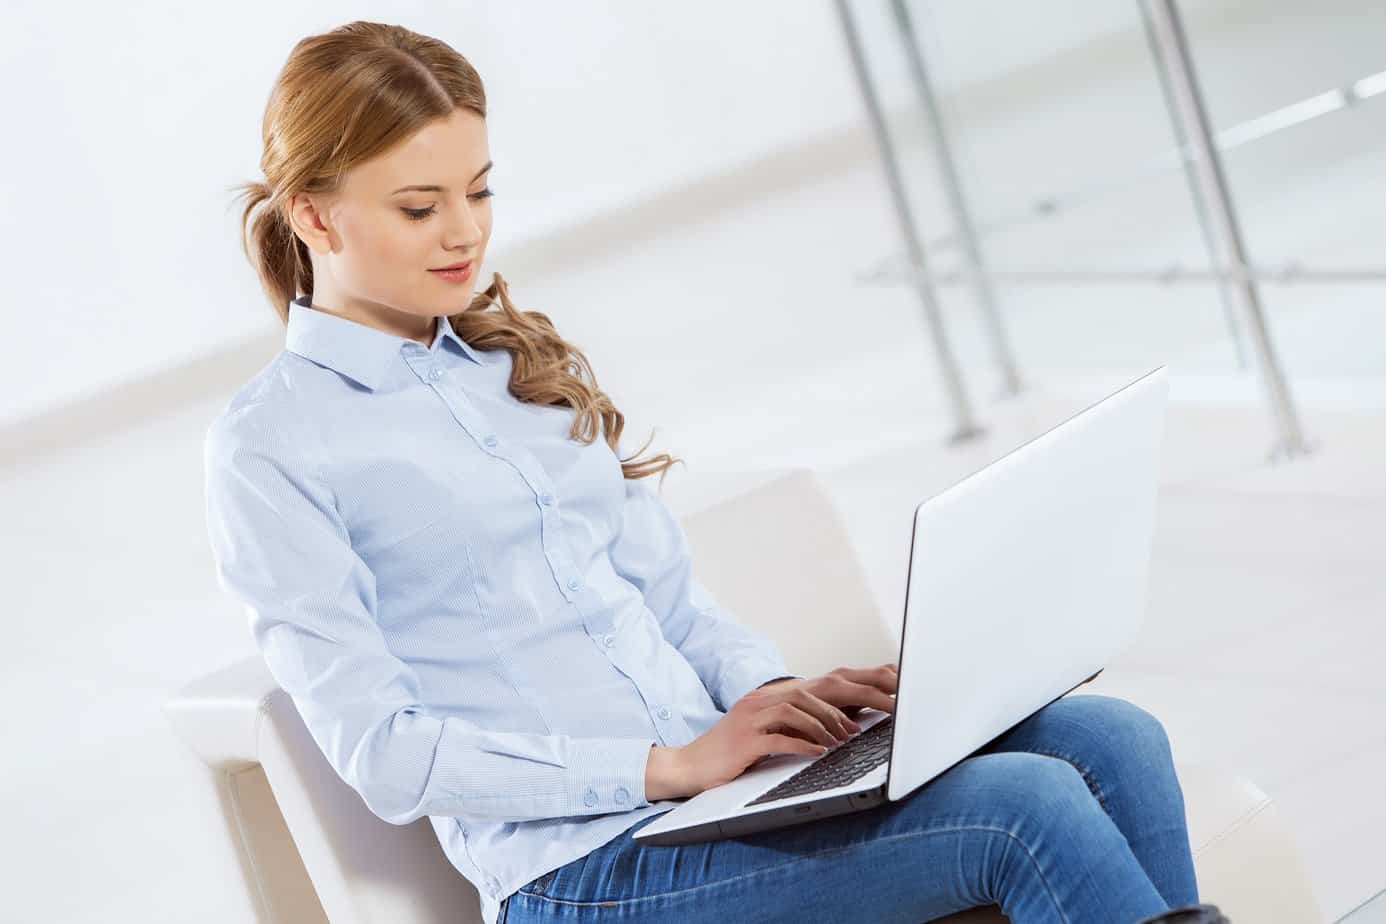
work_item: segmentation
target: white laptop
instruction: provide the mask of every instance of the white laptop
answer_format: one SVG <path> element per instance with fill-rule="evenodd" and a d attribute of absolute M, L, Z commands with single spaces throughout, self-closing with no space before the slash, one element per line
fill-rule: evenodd
<path fill-rule="evenodd" d="M 864 809 L 901 799 L 992 742 L 1043 707 L 1091 680 L 1134 639 L 1144 617 L 1148 565 L 1152 548 L 1159 455 L 1168 390 L 1166 366 L 1160 366 L 919 505 L 915 508 L 894 712 L 863 708 L 856 719 L 863 729 L 819 757 L 783 753 L 763 759 L 734 780 L 691 797 L 637 831 L 633 839 L 641 844 L 672 845 L 726 838 Z"/>

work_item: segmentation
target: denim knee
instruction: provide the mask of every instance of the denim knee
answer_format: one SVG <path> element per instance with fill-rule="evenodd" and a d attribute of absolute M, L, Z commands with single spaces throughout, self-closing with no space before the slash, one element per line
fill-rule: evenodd
<path fill-rule="evenodd" d="M 998 752 L 971 757 L 961 765 L 967 767 L 969 788 L 980 797 L 977 810 L 990 816 L 1013 833 L 1027 828 L 1041 830 L 1054 827 L 1069 831 L 1083 814 L 1102 813 L 1080 772 L 1070 763 L 1060 758 L 1027 752 Z"/>
<path fill-rule="evenodd" d="M 1075 816 L 1099 814 L 1100 810 L 1086 782 L 1078 769 L 1069 761 L 1044 755 L 1032 755 L 1035 759 L 1024 768 L 1025 778 L 1030 784 L 1034 807 L 1044 824 L 1057 823 L 1066 828 L 1075 821 Z"/>
<path fill-rule="evenodd" d="M 1065 697 L 1053 704 L 1051 708 L 1064 704 L 1064 716 L 1072 719 L 1091 733 L 1083 749 L 1094 762 L 1100 762 L 1100 755 L 1107 750 L 1118 756 L 1141 754 L 1168 757 L 1171 749 L 1168 734 L 1161 721 L 1147 710 L 1125 699 L 1101 694 L 1083 694 Z"/>

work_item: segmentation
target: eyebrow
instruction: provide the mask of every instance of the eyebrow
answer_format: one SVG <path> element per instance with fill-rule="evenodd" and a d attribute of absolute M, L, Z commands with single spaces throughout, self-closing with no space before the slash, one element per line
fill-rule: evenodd
<path fill-rule="evenodd" d="M 447 192 L 446 187 L 435 185 L 408 185 L 395 190 L 390 194 L 393 195 L 407 191 L 438 192 Z M 473 182 L 493 167 L 493 161 L 488 161 L 486 165 L 474 176 L 470 182 Z"/>

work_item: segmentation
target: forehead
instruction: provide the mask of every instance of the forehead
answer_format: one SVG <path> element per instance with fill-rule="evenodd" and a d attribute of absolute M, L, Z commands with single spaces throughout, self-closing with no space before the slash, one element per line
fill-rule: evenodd
<path fill-rule="evenodd" d="M 433 120 L 405 140 L 369 160 L 356 165 L 345 177 L 343 185 L 362 190 L 392 190 L 404 184 L 430 184 L 458 188 L 470 184 L 476 174 L 490 159 L 485 119 L 468 110 L 456 109 L 447 117 Z"/>

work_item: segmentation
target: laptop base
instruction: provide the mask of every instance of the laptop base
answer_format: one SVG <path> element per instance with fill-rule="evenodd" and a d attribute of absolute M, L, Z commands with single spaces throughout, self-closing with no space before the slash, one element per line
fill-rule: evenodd
<path fill-rule="evenodd" d="M 705 842 L 751 834 L 872 808 L 888 801 L 886 795 L 887 784 L 883 783 L 867 790 L 773 808 L 762 811 L 704 823 L 637 839 L 637 843 L 644 845 L 673 846 Z M 975 749 L 948 768 L 984 751 L 1012 729 L 1008 729 Z M 1104 669 L 1100 669 L 1050 701 L 1049 705 L 1081 686 L 1094 680 Z"/>

